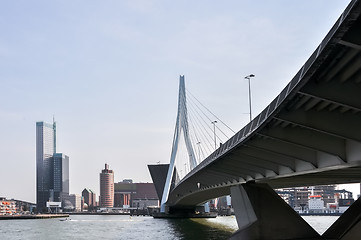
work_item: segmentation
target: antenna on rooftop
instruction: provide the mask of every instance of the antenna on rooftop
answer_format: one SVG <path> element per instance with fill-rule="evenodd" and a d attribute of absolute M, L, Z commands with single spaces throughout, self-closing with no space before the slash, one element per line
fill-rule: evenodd
<path fill-rule="evenodd" d="M 53 113 L 53 132 L 54 136 L 53 140 L 54 142 L 53 143 L 54 149 L 54 153 L 56 153 L 56 127 L 55 116 Z"/>

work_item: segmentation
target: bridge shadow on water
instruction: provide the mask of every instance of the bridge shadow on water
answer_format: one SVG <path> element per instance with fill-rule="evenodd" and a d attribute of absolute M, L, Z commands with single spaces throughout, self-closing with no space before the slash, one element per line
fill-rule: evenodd
<path fill-rule="evenodd" d="M 205 219 L 167 219 L 168 223 L 173 228 L 175 239 L 194 240 L 214 240 L 229 239 L 236 230 L 221 224 L 213 223 Z"/>

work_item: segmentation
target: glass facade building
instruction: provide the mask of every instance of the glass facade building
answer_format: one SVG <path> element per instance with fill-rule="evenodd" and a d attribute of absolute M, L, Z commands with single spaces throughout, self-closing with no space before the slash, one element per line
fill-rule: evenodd
<path fill-rule="evenodd" d="M 53 167 L 52 171 L 53 179 L 52 185 L 53 195 L 53 201 L 57 202 L 61 202 L 62 200 L 62 196 L 70 194 L 69 193 L 69 158 L 67 155 L 60 153 L 54 153 L 52 160 L 53 160 Z"/>
<path fill-rule="evenodd" d="M 61 201 L 62 196 L 69 194 L 69 157 L 61 153 L 56 153 L 56 123 L 51 124 L 43 122 L 36 122 L 36 193 L 37 212 L 43 212 L 46 207 L 46 202 L 51 201 Z"/>
<path fill-rule="evenodd" d="M 56 150 L 55 141 L 56 123 L 50 124 L 43 122 L 36 122 L 36 167 L 37 185 L 36 183 L 37 191 L 37 199 L 36 197 L 37 209 L 38 211 L 42 211 L 46 207 L 46 203 L 49 199 L 50 195 L 50 191 L 52 183 L 52 178 L 51 174 L 52 170 L 52 157 Z"/>

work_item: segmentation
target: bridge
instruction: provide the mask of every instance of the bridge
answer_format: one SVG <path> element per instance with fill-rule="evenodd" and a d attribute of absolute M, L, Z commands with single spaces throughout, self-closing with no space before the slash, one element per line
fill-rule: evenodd
<path fill-rule="evenodd" d="M 162 212 L 190 209 L 217 197 L 231 194 L 239 228 L 238 232 L 234 234 L 234 239 L 356 239 L 361 235 L 361 203 L 358 199 L 321 237 L 272 190 L 276 188 L 361 182 L 361 8 L 360 0 L 352 0 L 348 6 L 323 40 L 299 71 L 282 91 L 260 114 L 207 157 L 199 163 L 194 159 L 195 154 L 187 139 L 188 129 L 186 120 L 187 112 L 183 105 L 179 104 L 177 122 L 171 158 L 164 184 L 161 208 Z M 190 172 L 177 182 L 174 163 L 179 134 L 183 130 L 189 157 Z M 181 76 L 180 97 L 185 98 L 184 80 Z M 172 187 L 172 180 L 176 182 Z"/>

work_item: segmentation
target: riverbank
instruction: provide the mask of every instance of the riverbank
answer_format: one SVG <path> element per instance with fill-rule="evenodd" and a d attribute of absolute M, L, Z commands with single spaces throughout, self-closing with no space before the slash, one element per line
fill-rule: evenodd
<path fill-rule="evenodd" d="M 64 218 L 69 217 L 69 214 L 32 214 L 34 215 L 29 214 L 26 214 L 22 215 L 2 215 L 0 216 L 0 220 L 13 220 L 30 219 L 40 219 L 57 218 Z"/>

